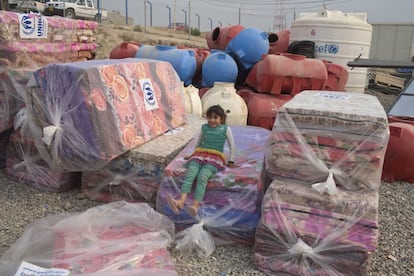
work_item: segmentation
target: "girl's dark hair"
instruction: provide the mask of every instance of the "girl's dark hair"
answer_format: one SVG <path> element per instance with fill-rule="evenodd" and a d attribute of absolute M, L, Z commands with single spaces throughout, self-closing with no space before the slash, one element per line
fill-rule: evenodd
<path fill-rule="evenodd" d="M 207 117 L 212 116 L 210 115 L 215 114 L 220 117 L 221 117 L 223 125 L 224 123 L 225 125 L 227 116 L 223 108 L 219 105 L 215 105 L 211 106 L 207 109 L 206 114 Z"/>

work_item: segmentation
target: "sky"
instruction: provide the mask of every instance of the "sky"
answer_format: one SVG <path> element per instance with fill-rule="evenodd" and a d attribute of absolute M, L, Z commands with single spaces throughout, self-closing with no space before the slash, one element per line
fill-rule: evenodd
<path fill-rule="evenodd" d="M 211 30 L 218 26 L 226 26 L 239 24 L 245 27 L 256 28 L 269 32 L 289 28 L 292 22 L 304 12 L 320 12 L 324 7 L 328 10 L 337 10 L 346 13 L 366 13 L 369 23 L 414 23 L 414 0 L 326 0 L 322 1 L 314 0 L 116 0 L 100 0 L 101 7 L 110 11 L 114 10 L 134 18 L 134 25 L 147 26 L 168 26 L 170 22 L 174 22 L 174 16 L 176 22 L 186 22 L 194 28 L 199 28 L 202 32 Z"/>

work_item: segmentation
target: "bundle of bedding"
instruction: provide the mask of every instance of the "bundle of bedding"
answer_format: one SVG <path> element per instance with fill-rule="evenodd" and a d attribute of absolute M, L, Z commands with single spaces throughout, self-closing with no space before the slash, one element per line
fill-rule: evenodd
<path fill-rule="evenodd" d="M 183 125 L 186 121 L 181 82 L 177 74 L 169 63 L 161 61 L 131 58 L 119 60 L 96 60 L 59 64 L 51 64 L 40 69 L 35 72 L 36 84 L 28 90 L 27 107 L 32 127 L 34 133 L 40 133 L 40 137 L 34 137 L 38 151 L 52 169 L 66 171 L 89 171 L 103 168 L 109 161 L 146 142 L 172 129 Z"/>
<path fill-rule="evenodd" d="M 0 259 L 0 275 L 31 275 L 35 271 L 39 271 L 39 275 L 159 275 L 176 275 L 172 258 L 167 249 L 171 245 L 174 235 L 174 224 L 166 217 L 156 212 L 147 204 L 134 204 L 120 201 L 88 209 L 84 213 L 62 214 L 53 215 L 34 221 L 21 236 Z"/>
<path fill-rule="evenodd" d="M 199 221 L 203 221 L 203 227 L 213 236 L 215 241 L 219 243 L 253 243 L 254 234 L 260 215 L 260 208 L 265 186 L 263 175 L 263 162 L 265 146 L 270 130 L 252 126 L 241 126 L 231 125 L 236 147 L 236 157 L 235 161 L 236 167 L 228 167 L 214 175 L 208 182 L 205 195 L 198 211 L 197 220 L 190 215 L 184 207 L 178 215 L 173 212 L 167 202 L 167 196 L 179 197 L 181 188 L 186 170 L 184 157 L 191 155 L 196 143 L 195 139 L 183 149 L 177 157 L 165 168 L 158 194 L 156 204 L 157 210 L 171 218 L 176 225 L 178 232 L 190 227 Z M 191 205 L 194 199 L 192 190 L 187 199 L 187 205 Z M 223 151 L 227 157 L 230 152 L 227 143 Z"/>
<path fill-rule="evenodd" d="M 266 171 L 272 179 L 284 178 L 308 185 L 323 182 L 332 179 L 338 187 L 348 190 L 377 190 L 380 184 L 382 167 L 389 136 L 389 132 L 386 113 L 376 97 L 370 95 L 353 93 L 319 91 L 304 91 L 297 95 L 280 109 L 271 134 L 266 151 Z"/>
<path fill-rule="evenodd" d="M 18 68 L 14 69 L 8 68 L 1 71 L 0 76 L 0 132 L 4 131 L 8 129 L 12 128 L 13 124 L 14 117 L 17 113 L 25 104 L 26 85 L 28 84 L 30 79 L 33 78 L 35 69 L 29 68 Z"/>
<path fill-rule="evenodd" d="M 257 228 L 254 253 L 256 263 L 261 270 L 298 275 L 366 275 L 371 254 L 377 248 L 378 232 L 378 191 L 364 193 L 356 192 L 340 192 L 334 195 L 322 194 L 308 186 L 282 180 L 274 180 L 270 185 L 263 199 L 262 216 Z"/>
<path fill-rule="evenodd" d="M 24 14 L 5 11 L 0 11 L 0 39 L 6 43 L 0 44 L 0 65 L 9 66 L 13 68 L 22 67 L 40 67 L 51 63 L 60 62 L 71 62 L 89 59 L 94 59 L 96 47 L 95 39 L 97 22 L 88 21 L 57 17 L 48 17 L 38 14 Z"/>
<path fill-rule="evenodd" d="M 6 155 L 6 177 L 14 181 L 27 184 L 28 185 L 43 191 L 50 192 L 61 192 L 69 190 L 77 186 L 80 186 L 81 178 L 81 172 L 58 172 L 51 169 L 48 165 L 41 157 L 36 149 L 34 141 L 30 138 L 22 136 L 19 131 L 13 131 L 9 139 Z"/>

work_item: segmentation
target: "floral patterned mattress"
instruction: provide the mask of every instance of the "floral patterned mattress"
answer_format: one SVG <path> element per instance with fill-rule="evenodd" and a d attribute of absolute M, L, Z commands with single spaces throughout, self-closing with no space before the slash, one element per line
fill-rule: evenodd
<path fill-rule="evenodd" d="M 119 60 L 100 60 L 48 65 L 36 71 L 35 75 L 37 83 L 29 89 L 27 106 L 32 123 L 32 127 L 39 136 L 34 138 L 39 152 L 52 168 L 57 170 L 78 171 L 95 170 L 102 167 L 112 159 L 164 133 L 169 130 L 183 125 L 186 121 L 186 115 L 182 95 L 182 85 L 175 71 L 169 63 L 160 61 L 130 58 Z"/>

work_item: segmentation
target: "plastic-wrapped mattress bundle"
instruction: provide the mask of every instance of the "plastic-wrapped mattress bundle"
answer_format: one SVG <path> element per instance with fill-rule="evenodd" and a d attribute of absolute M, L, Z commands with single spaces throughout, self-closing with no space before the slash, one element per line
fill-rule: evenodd
<path fill-rule="evenodd" d="M 14 121 L 15 129 L 10 136 L 6 153 L 6 175 L 8 179 L 27 184 L 41 190 L 49 192 L 60 192 L 65 191 L 80 185 L 81 179 L 81 172 L 61 172 L 53 171 L 41 157 L 36 148 L 33 140 L 33 136 L 27 125 L 26 109 L 22 108 L 17 114 Z"/>
<path fill-rule="evenodd" d="M 7 150 L 7 148 L 10 136 L 12 132 L 12 129 L 9 129 L 9 130 L 1 132 L 0 135 L 0 168 L 4 168 L 6 164 Z"/>
<path fill-rule="evenodd" d="M 95 31 L 97 27 L 97 22 L 71 19 L 59 17 L 48 17 L 37 14 L 24 14 L 5 11 L 0 11 L 0 37 L 5 43 L 0 44 L 0 66 L 5 65 L 13 68 L 22 67 L 40 67 L 51 63 L 60 62 L 69 62 L 85 60 L 94 58 L 96 49 L 95 36 Z"/>
<path fill-rule="evenodd" d="M 14 117 L 17 113 L 25 104 L 25 96 L 26 86 L 31 78 L 33 78 L 33 74 L 36 69 L 28 68 L 19 68 L 15 69 L 9 68 L 4 68 L 4 69 L 0 74 L 0 132 L 12 128 L 13 122 Z"/>
<path fill-rule="evenodd" d="M 175 71 L 169 63 L 160 61 L 133 58 L 118 60 L 99 60 L 58 64 L 51 64 L 40 69 L 35 72 L 37 83 L 29 90 L 27 102 L 27 106 L 35 133 L 41 133 L 41 137 L 35 137 L 36 146 L 42 156 L 52 169 L 70 171 L 82 171 L 95 170 L 101 168 L 114 158 L 164 133 L 169 130 L 183 125 L 186 121 L 186 114 L 184 108 L 181 83 Z"/>
<path fill-rule="evenodd" d="M 346 190 L 377 190 L 380 184 L 382 167 L 389 136 L 389 131 L 386 113 L 376 97 L 370 95 L 353 93 L 318 91 L 303 91 L 279 109 L 266 151 L 266 170 L 272 179 L 281 178 L 302 182 L 308 185 L 331 179 L 337 185 Z"/>
<path fill-rule="evenodd" d="M 266 172 L 273 180 L 265 194 L 262 207 L 262 216 L 257 228 L 255 244 L 255 260 L 261 270 L 298 275 L 365 275 L 368 269 L 370 255 L 376 248 L 378 236 L 378 191 L 381 181 L 381 172 L 389 134 L 386 114 L 376 98 L 369 95 L 321 91 L 306 91 L 297 95 L 280 109 L 266 148 Z"/>
<path fill-rule="evenodd" d="M 270 185 L 263 200 L 262 216 L 256 232 L 254 255 L 256 263 L 261 270 L 268 271 L 289 273 L 293 275 L 364 275 L 368 271 L 370 255 L 376 249 L 378 236 L 378 192 L 361 193 L 357 192 L 340 192 L 335 195 L 321 194 L 308 186 L 282 180 L 274 180 Z"/>
<path fill-rule="evenodd" d="M 156 212 L 147 204 L 133 204 L 120 201 L 92 208 L 82 213 L 53 215 L 37 220 L 30 225 L 21 236 L 0 259 L 0 275 L 15 275 L 17 271 L 22 272 L 29 272 L 24 270 L 36 266 L 36 270 L 49 269 L 49 275 L 163 275 L 176 275 L 172 259 L 167 249 L 173 240 L 174 230 L 174 225 L 170 219 Z"/>
<path fill-rule="evenodd" d="M 82 191 L 91 199 L 105 202 L 121 200 L 132 202 L 139 202 L 144 201 L 155 205 L 155 201 L 164 169 L 193 138 L 200 131 L 201 125 L 207 121 L 197 116 L 188 114 L 186 124 L 178 128 L 169 131 L 139 146 L 116 158 L 103 168 L 97 171 L 86 172 L 82 173 Z"/>
<path fill-rule="evenodd" d="M 66 191 L 80 185 L 81 179 L 81 172 L 61 172 L 53 171 L 41 157 L 36 149 L 35 144 L 32 140 L 20 136 L 18 132 L 14 132 L 11 136 L 8 144 L 6 162 L 6 174 L 7 178 L 18 182 L 27 184 L 41 190 L 49 192 L 59 192 Z"/>
<path fill-rule="evenodd" d="M 262 175 L 264 151 L 267 138 L 270 131 L 266 129 L 252 126 L 241 126 L 231 125 L 236 147 L 236 156 L 235 163 L 237 167 L 227 168 L 223 171 L 218 172 L 214 177 L 209 180 L 204 198 L 198 211 L 197 221 L 183 208 L 178 215 L 174 214 L 167 202 L 166 198 L 169 194 L 178 198 L 186 170 L 184 166 L 185 162 L 184 157 L 190 155 L 195 148 L 196 138 L 189 144 L 180 153 L 165 169 L 158 194 L 156 204 L 157 210 L 171 218 L 180 232 L 179 247 L 186 253 L 193 250 L 200 252 L 202 256 L 211 254 L 215 243 L 252 243 L 255 231 L 260 215 L 260 208 L 264 190 L 264 182 Z M 186 204 L 191 205 L 193 200 L 193 191 L 188 196 Z M 224 152 L 228 157 L 228 147 L 226 143 Z M 215 240 L 210 240 L 212 235 Z M 207 230 L 207 234 L 203 229 Z"/>

